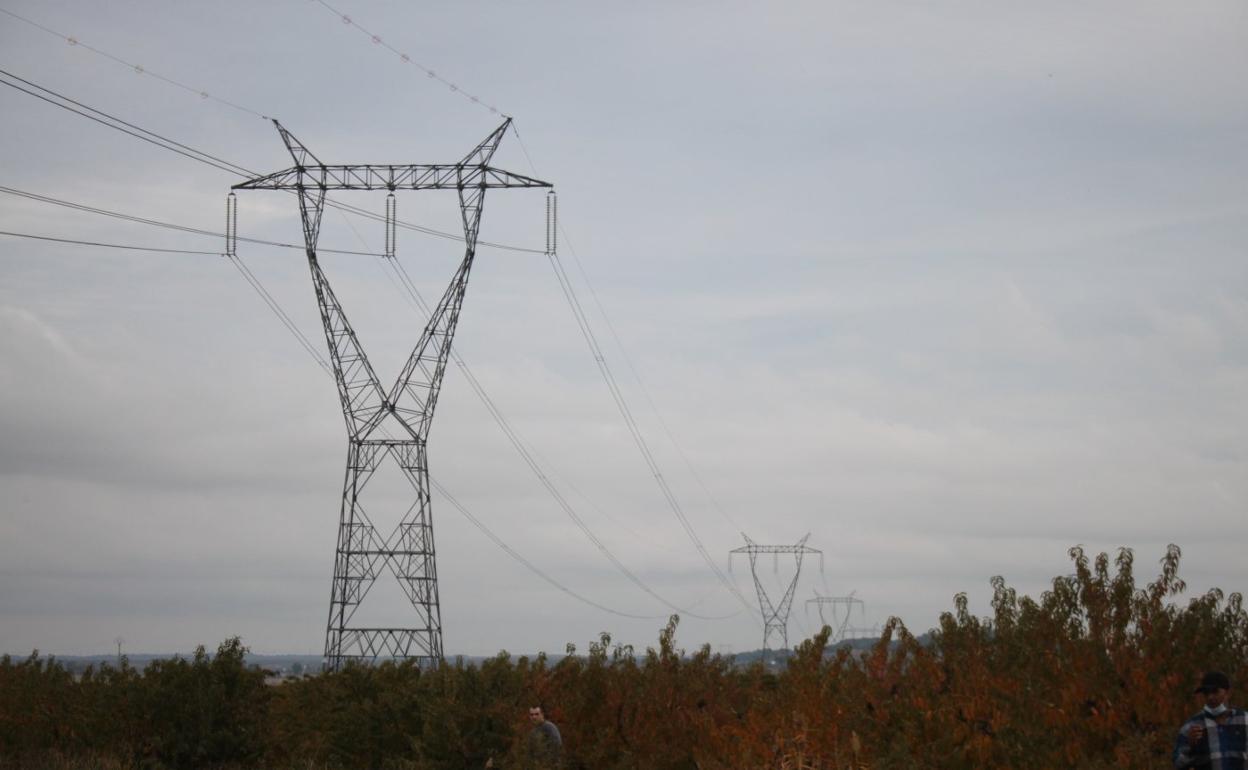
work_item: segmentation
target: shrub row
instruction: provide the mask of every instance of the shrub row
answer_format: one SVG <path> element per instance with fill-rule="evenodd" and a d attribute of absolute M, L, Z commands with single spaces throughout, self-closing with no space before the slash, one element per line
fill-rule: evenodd
<path fill-rule="evenodd" d="M 552 663 L 543 656 L 515 659 L 504 653 L 477 666 L 452 661 L 426 670 L 406 663 L 360 667 L 265 686 L 263 672 L 246 666 L 241 641 L 229 638 L 210 656 L 201 647 L 192 658 L 152 662 L 145 670 L 105 666 L 76 678 L 53 659 L 0 660 L 0 767 L 125 768 L 434 768 L 529 767 L 524 748 L 526 706 L 542 700 L 564 735 L 567 768 L 669 770 L 700 768 L 1027 768 L 1082 767 L 1153 768 L 1167 765 L 1176 728 L 1194 707 L 1190 689 L 1202 670 L 1216 667 L 1248 685 L 1248 619 L 1239 594 L 1224 595 L 1216 589 L 1180 604 L 1179 548 L 1169 547 L 1155 581 L 1137 588 L 1130 549 L 1089 558 L 1079 547 L 1071 550 L 1075 573 L 1057 578 L 1039 598 L 1020 597 L 999 578 L 993 578 L 992 617 L 973 617 L 962 594 L 922 645 L 896 618 L 887 624 L 881 641 L 865 653 L 827 647 L 828 629 L 799 645 L 784 671 L 772 674 L 759 665 L 742 668 L 705 647 L 688 654 L 676 647 L 676 617 L 661 631 L 657 646 L 639 653 L 602 635 L 586 652 Z"/>

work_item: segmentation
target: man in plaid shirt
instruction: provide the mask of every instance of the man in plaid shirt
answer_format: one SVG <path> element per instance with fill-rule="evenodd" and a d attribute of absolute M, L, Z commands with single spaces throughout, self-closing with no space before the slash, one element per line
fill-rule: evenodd
<path fill-rule="evenodd" d="M 1215 770 L 1248 770 L 1248 715 L 1244 710 L 1229 707 L 1230 678 L 1220 672 L 1212 671 L 1205 674 L 1195 693 L 1202 694 L 1205 705 L 1202 711 L 1191 718 L 1180 729 L 1173 756 L 1174 767 L 1178 769 L 1189 768 Z"/>

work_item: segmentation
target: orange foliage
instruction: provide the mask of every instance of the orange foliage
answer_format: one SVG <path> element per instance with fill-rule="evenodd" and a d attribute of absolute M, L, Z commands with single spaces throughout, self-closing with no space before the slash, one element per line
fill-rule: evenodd
<path fill-rule="evenodd" d="M 828 629 L 800 644 L 784 670 L 774 674 L 757 665 L 741 668 L 704 647 L 689 655 L 676 647 L 676 617 L 661 631 L 658 646 L 639 654 L 604 634 L 582 655 L 570 655 L 553 664 L 545 657 L 512 659 L 504 653 L 477 666 L 456 662 L 425 670 L 406 664 L 359 667 L 264 688 L 257 672 L 245 669 L 237 639 L 223 645 L 217 658 L 154 664 L 143 672 L 106 668 L 75 681 L 58 664 L 38 659 L 0 661 L 0 767 L 263 767 L 482 768 L 491 757 L 499 768 L 533 767 L 524 750 L 527 706 L 542 700 L 564 736 L 566 768 L 842 770 L 846 768 L 1151 768 L 1168 765 L 1174 732 L 1193 707 L 1190 688 L 1201 671 L 1215 667 L 1248 685 L 1248 620 L 1240 595 L 1213 590 L 1179 605 L 1179 548 L 1169 547 L 1156 582 L 1136 587 L 1131 550 L 1089 558 L 1079 547 L 1070 551 L 1075 574 L 1057 578 L 1039 598 L 1020 597 L 1000 578 L 992 578 L 992 617 L 974 617 L 963 594 L 926 641 L 915 638 L 898 619 L 889 620 L 881 640 L 866 652 L 827 648 Z"/>

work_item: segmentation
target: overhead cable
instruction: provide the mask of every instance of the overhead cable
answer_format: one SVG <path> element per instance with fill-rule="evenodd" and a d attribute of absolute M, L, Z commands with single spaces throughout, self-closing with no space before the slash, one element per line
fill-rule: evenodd
<path fill-rule="evenodd" d="M 436 480 L 431 477 L 431 483 L 455 509 L 512 558 L 541 579 L 567 595 L 597 609 L 616 616 L 633 619 L 651 620 L 660 617 L 629 613 L 617 610 L 595 601 L 573 590 L 553 578 L 509 545 L 488 527 Z M 328 375 L 334 376 L 331 366 L 315 348 L 280 305 L 241 260 L 235 256 L 231 261 L 248 282 L 302 346 Z"/>
<path fill-rule="evenodd" d="M 129 62 L 115 55 L 86 43 L 76 36 L 66 35 L 7 9 L 0 8 L 0 12 L 63 40 L 70 45 L 80 48 L 124 66 L 138 74 L 152 77 L 191 93 L 205 100 L 211 100 L 232 108 L 266 120 L 270 119 L 261 113 L 236 103 L 220 98 L 204 90 L 193 87 L 151 70 L 142 65 Z"/>
<path fill-rule="evenodd" d="M 546 582 L 566 594 L 590 606 L 613 615 L 633 619 L 653 620 L 661 616 L 641 615 L 619 611 L 588 598 L 554 579 L 510 546 L 475 516 L 442 485 L 433 479 L 432 484 L 459 512 L 508 555 Z M 231 263 L 299 344 L 328 375 L 333 376 L 332 368 L 267 289 L 241 259 L 235 255 L 228 258 Z M 214 252 L 153 248 L 96 242 L 0 231 L 0 235 L 14 236 L 72 244 L 152 252 L 217 256 L 225 256 Z"/>
<path fill-rule="evenodd" d="M 560 283 L 600 370 L 633 438 L 674 514 L 704 560 L 722 584 L 747 608 L 753 609 L 743 594 L 727 577 L 710 556 L 659 469 L 655 459 L 638 428 L 595 339 L 564 270 L 552 249 L 547 255 L 560 279 Z M 340 18 L 344 24 L 355 27 L 370 38 L 375 45 L 382 45 L 398 55 L 404 63 L 413 63 L 407 55 L 391 47 L 379 36 L 366 29 L 352 18 L 322 0 L 315 1 Z M 732 521 L 694 470 L 695 478 L 711 500 L 714 506 L 726 520 Z M 513 121 L 511 127 L 530 166 L 536 174 L 536 167 Z M 476 103 L 480 100 L 462 91 L 458 85 L 438 78 L 457 93 L 462 93 Z M 677 444 L 678 451 L 692 471 L 688 457 Z M 676 444 L 670 429 L 663 423 L 665 434 Z M 431 77 L 438 77 L 434 73 L 416 64 Z M 654 402 L 647 392 L 647 398 L 653 408 Z M 629 362 L 630 368 L 637 377 L 636 369 Z M 599 309 L 605 314 L 599 302 Z"/>
<path fill-rule="evenodd" d="M 31 200 L 65 207 L 74 210 L 106 216 L 132 222 L 188 233 L 219 238 L 223 237 L 222 233 L 184 225 L 145 218 L 100 208 L 0 185 L 0 192 L 26 198 Z M 306 249 L 302 245 L 238 236 L 234 236 L 238 241 L 291 249 Z M 358 251 L 324 248 L 318 248 L 318 251 L 340 254 L 366 256 L 382 256 L 374 252 Z"/>
<path fill-rule="evenodd" d="M 413 311 L 426 320 L 428 316 L 428 304 L 419 292 L 402 262 L 397 259 L 392 260 L 388 259 L 380 259 L 375 262 L 391 284 Z M 556 481 L 560 481 L 581 497 L 606 518 L 630 535 L 652 547 L 664 550 L 672 551 L 671 546 L 660 543 L 639 533 L 598 505 L 566 478 L 561 478 L 551 468 L 551 463 L 543 458 L 539 452 L 528 442 L 524 442 L 536 459 Z M 344 221 L 364 247 L 369 248 L 363 236 L 351 221 L 344 216 Z M 458 364 L 462 357 L 458 354 L 458 346 L 452 349 L 452 357 Z M 465 360 L 461 367 L 467 376 L 473 376 Z M 482 386 L 481 397 L 488 398 Z"/>
<path fill-rule="evenodd" d="M 550 254 L 550 261 L 565 297 L 572 311 L 584 338 L 590 349 L 597 367 L 604 380 L 629 433 L 669 507 L 700 555 L 724 587 L 746 607 L 753 611 L 752 607 L 737 587 L 723 572 L 707 551 L 663 474 L 638 425 L 596 339 L 563 267 L 555 255 Z"/>
<path fill-rule="evenodd" d="M 715 616 L 695 613 L 689 608 L 678 605 L 657 592 L 625 565 L 585 522 L 543 469 L 531 451 L 481 384 L 462 357 L 452 348 L 450 357 L 464 375 L 471 388 L 529 469 L 564 513 L 604 557 L 623 575 L 641 590 L 672 610 L 687 616 L 705 620 L 718 620 L 733 617 L 738 613 Z M 400 260 L 386 260 L 393 265 L 400 280 L 422 314 L 427 318 L 431 312 Z"/>
<path fill-rule="evenodd" d="M 541 469 L 525 445 L 464 361 L 458 354 L 453 354 L 454 359 L 475 392 L 533 472 L 587 537 L 630 581 L 671 609 L 700 619 L 716 619 L 712 616 L 703 616 L 669 601 L 657 593 L 626 567 L 588 527 Z M 232 264 L 257 293 L 279 320 L 323 369 L 331 371 L 316 349 L 242 261 L 233 255 L 228 255 Z M 0 191 L 36 200 L 153 226 L 220 237 L 218 233 L 100 209 L 6 187 L 0 185 Z M 163 249 L 73 240 L 19 233 L 0 232 L 0 234 L 54 241 L 134 250 L 189 254 L 216 255 L 220 252 Z M 427 315 L 428 310 L 406 270 L 401 271 L 407 287 Z M 648 617 L 609 610 L 626 617 Z M 602 608 L 599 604 L 586 600 L 594 606 Z M 269 245 L 283 245 L 268 241 Z M 549 579 L 543 572 L 540 577 Z M 353 252 L 362 254 L 371 252 Z"/>
<path fill-rule="evenodd" d="M 562 225 L 557 224 L 575 264 L 578 274 L 588 290 L 592 301 L 616 345 L 625 364 L 642 393 L 661 429 L 681 458 L 686 468 L 712 505 L 725 521 L 737 531 L 742 529 L 735 519 L 725 510 L 714 493 L 709 488 L 663 417 L 650 391 L 628 353 L 597 292 L 584 267 L 583 263 Z"/>
<path fill-rule="evenodd" d="M 546 255 L 596 364 L 636 445 L 672 512 L 704 561 L 724 587 L 748 610 L 755 610 L 736 585 L 722 571 L 706 549 L 663 474 L 640 429 L 607 362 L 573 286 L 553 246 Z M 511 127 L 532 170 L 538 172 L 513 120 Z M 576 258 L 575 252 L 565 231 L 557 221 L 553 221 Z M 718 508 L 718 504 L 703 483 L 703 488 Z M 640 383 L 640 378 L 630 361 L 629 365 Z M 669 429 L 667 433 L 675 445 L 675 440 Z M 599 302 L 599 308 L 606 319 L 605 311 Z M 653 409 L 655 403 L 646 393 Z M 680 454 L 688 459 L 676 444 Z M 582 276 L 588 281 L 582 267 Z M 608 319 L 608 326 L 615 332 Z M 616 334 L 617 345 L 621 341 Z M 729 517 L 720 509 L 725 518 Z"/>
<path fill-rule="evenodd" d="M 662 616 L 650 616 L 627 613 L 615 610 L 585 597 L 556 581 L 509 546 L 490 530 L 440 484 L 435 480 L 431 479 L 432 486 L 457 510 L 497 545 L 515 560 L 554 587 L 580 601 L 610 614 L 627 618 L 649 620 L 658 619 Z"/>
<path fill-rule="evenodd" d="M 242 172 L 221 163 L 206 154 L 186 151 L 183 145 L 166 140 L 160 141 L 158 136 L 139 128 L 142 133 L 127 129 L 134 126 L 92 108 L 85 108 L 98 114 L 98 116 L 57 101 L 49 97 L 0 77 L 0 83 L 8 86 L 61 108 L 154 145 L 230 173 L 242 174 Z M 74 105 L 86 107 L 80 103 L 0 69 L 0 75 L 25 83 Z"/>
<path fill-rule="evenodd" d="M 362 26 L 351 17 L 343 13 L 323 0 L 315 0 L 319 4 L 337 17 L 343 24 L 354 28 L 370 39 L 373 45 L 382 47 L 396 55 L 401 63 L 413 66 L 425 74 L 427 78 L 447 86 L 450 91 L 488 110 L 494 114 L 500 114 L 500 110 L 494 106 L 483 101 L 479 97 L 464 90 L 457 84 L 445 78 L 435 71 L 415 61 L 406 53 L 394 47 L 380 36 Z"/>
<path fill-rule="evenodd" d="M 6 85 L 73 113 L 146 142 L 226 172 L 247 178 L 260 175 L 254 171 L 211 154 L 186 145 L 65 96 L 53 90 L 0 69 L 0 84 Z M 395 226 L 440 238 L 463 242 L 463 236 L 407 222 L 396 220 Z M 327 200 L 325 205 L 376 221 L 386 221 L 383 216 L 349 204 Z M 543 250 L 479 240 L 478 245 L 504 250 L 535 254 L 542 254 Z"/>
<path fill-rule="evenodd" d="M 321 369 L 333 377 L 333 370 L 328 363 L 313 344 L 249 268 L 236 254 L 227 254 L 227 258 L 245 280 L 250 284 L 257 294 L 302 347 L 311 355 Z"/>
<path fill-rule="evenodd" d="M 174 249 L 139 246 L 89 241 L 7 231 L 0 231 L 0 235 L 46 241 L 135 251 L 198 255 L 219 256 L 221 252 Z"/>
<path fill-rule="evenodd" d="M 254 172 L 232 163 L 166 138 L 120 119 L 89 107 L 81 103 L 0 69 L 0 73 L 20 82 L 63 100 L 69 104 L 56 101 L 49 97 L 18 85 L 7 80 L 0 79 L 0 82 L 30 95 L 106 126 L 123 132 L 147 142 L 224 171 L 243 176 L 255 176 Z M 270 306 L 291 331 L 318 361 L 323 366 L 325 361 L 316 354 L 314 349 L 309 347 L 306 337 L 302 335 L 280 308 L 249 271 L 237 258 L 233 256 L 232 261 L 243 276 L 257 291 Z M 19 233 L 0 232 L 0 234 L 87 245 L 157 252 L 214 255 L 220 252 L 196 251 L 140 247 L 63 239 Z M 139 74 L 150 74 L 169 83 L 189 91 L 197 92 L 191 87 L 147 70 L 143 66 L 132 64 L 99 49 L 84 45 L 86 49 L 132 68 Z M 188 232 L 196 232 L 197 228 L 185 228 L 167 223 L 159 223 L 153 220 L 145 221 L 141 218 L 100 210 L 95 210 L 91 207 L 82 207 L 81 210 L 112 215 L 138 222 L 160 226 L 169 226 L 175 229 L 183 229 Z M 427 234 L 459 241 L 464 240 L 461 236 L 399 221 L 398 226 Z M 73 37 L 64 35 L 4 9 L 0 11 L 51 34 L 64 38 L 72 45 L 80 45 L 80 41 Z M 702 617 L 668 602 L 656 594 L 637 579 L 612 556 L 617 565 L 646 591 L 671 608 L 694 617 Z M 482 240 L 477 243 L 483 246 L 537 254 L 545 253 L 541 250 L 494 243 Z M 327 201 L 327 204 L 341 210 L 379 220 L 383 218 L 352 206 Z M 263 114 L 254 111 L 212 96 L 206 92 L 199 91 L 200 98 L 211 98 L 229 106 L 241 109 L 259 117 L 266 118 Z M 438 77 L 434 72 L 426 70 L 427 74 L 448 85 L 452 91 L 458 92 L 461 90 L 455 84 Z M 478 98 L 470 94 L 463 94 L 475 103 L 481 103 Z M 267 242 L 270 245 L 296 247 L 292 245 Z M 406 62 L 410 62 L 410 57 L 400 54 L 401 58 Z M 493 112 L 499 112 L 496 108 L 482 104 Z M 524 450 L 523 442 L 518 442 L 516 448 Z M 617 613 L 627 617 L 646 617 Z M 600 605 L 589 601 L 594 606 L 605 609 Z M 335 9 L 322 2 L 330 11 Z M 591 532 L 585 527 L 586 534 L 593 536 Z M 199 234 L 213 234 L 208 231 L 203 231 Z M 548 482 L 538 469 L 539 476 Z M 243 239 L 261 243 L 253 239 Z M 456 362 L 462 366 L 462 360 Z M 78 109 L 68 105 L 75 105 Z M 328 252 L 334 250 L 324 249 Z M 343 19 L 349 23 L 349 19 Z"/>

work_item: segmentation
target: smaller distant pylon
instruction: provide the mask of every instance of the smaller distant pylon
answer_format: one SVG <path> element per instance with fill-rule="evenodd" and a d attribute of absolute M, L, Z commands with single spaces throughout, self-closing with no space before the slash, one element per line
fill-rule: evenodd
<path fill-rule="evenodd" d="M 845 596 L 824 596 L 815 591 L 815 597 L 807 600 L 805 605 L 808 613 L 811 604 L 816 605 L 822 625 L 831 629 L 830 643 L 835 644 L 848 638 L 851 631 L 850 623 L 854 607 L 858 607 L 860 611 L 860 616 L 865 621 L 865 602 L 855 596 L 856 590 Z M 831 614 L 831 621 L 826 615 Z"/>
<path fill-rule="evenodd" d="M 730 557 L 735 554 L 746 554 L 749 558 L 751 571 L 758 597 L 764 624 L 763 653 L 763 660 L 766 665 L 769 661 L 767 654 L 771 649 L 788 649 L 787 624 L 795 591 L 804 557 L 808 554 L 823 554 L 820 550 L 805 545 L 810 536 L 809 532 L 794 545 L 759 545 L 742 532 L 746 545 L 730 551 Z M 764 588 L 758 576 L 757 561 L 760 554 L 775 554 L 778 560 L 780 554 L 793 554 L 795 561 L 795 570 L 787 588 L 778 602 L 773 602 Z M 778 637 L 781 644 L 780 648 L 773 648 L 769 646 L 773 637 Z"/>

